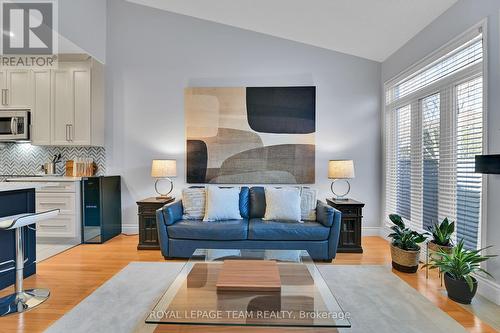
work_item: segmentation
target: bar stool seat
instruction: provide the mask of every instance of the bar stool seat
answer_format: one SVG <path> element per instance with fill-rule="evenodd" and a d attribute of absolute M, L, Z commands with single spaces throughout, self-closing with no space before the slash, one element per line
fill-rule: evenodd
<path fill-rule="evenodd" d="M 0 316 L 5 316 L 11 314 L 25 312 L 39 305 L 48 299 L 50 295 L 49 289 L 35 289 L 23 290 L 23 283 L 24 259 L 24 250 L 23 233 L 21 228 L 45 220 L 52 218 L 58 215 L 61 210 L 57 209 L 48 211 L 34 214 L 22 214 L 5 217 L 0 218 L 0 230 L 15 230 L 16 254 L 16 270 L 15 293 L 2 298 L 0 298 Z"/>

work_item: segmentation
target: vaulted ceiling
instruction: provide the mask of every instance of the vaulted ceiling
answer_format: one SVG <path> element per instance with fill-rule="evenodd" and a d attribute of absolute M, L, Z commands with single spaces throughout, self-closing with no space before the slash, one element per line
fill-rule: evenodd
<path fill-rule="evenodd" d="M 456 2 L 458 0 L 127 0 L 132 2 L 176 13 L 220 23 L 308 44 L 365 58 L 377 61 L 383 61 Z"/>

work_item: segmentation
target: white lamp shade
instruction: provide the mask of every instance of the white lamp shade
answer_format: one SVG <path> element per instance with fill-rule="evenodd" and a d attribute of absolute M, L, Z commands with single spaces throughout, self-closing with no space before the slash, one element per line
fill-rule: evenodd
<path fill-rule="evenodd" d="M 328 178 L 333 179 L 351 179 L 355 177 L 354 165 L 353 160 L 330 160 L 328 167 Z"/>
<path fill-rule="evenodd" d="M 155 178 L 176 177 L 176 170 L 177 172 L 176 164 L 176 160 L 153 160 L 152 163 L 151 173 L 151 177 Z"/>

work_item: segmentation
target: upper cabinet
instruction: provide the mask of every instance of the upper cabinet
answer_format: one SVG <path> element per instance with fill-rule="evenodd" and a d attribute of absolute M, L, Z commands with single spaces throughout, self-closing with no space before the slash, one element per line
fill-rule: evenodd
<path fill-rule="evenodd" d="M 51 118 L 52 116 L 52 143 L 55 145 L 90 145 L 92 140 L 91 135 L 91 76 L 90 67 L 79 64 L 64 64 L 52 72 L 52 98 L 53 104 Z"/>
<path fill-rule="evenodd" d="M 33 70 L 31 79 L 33 88 L 32 89 L 33 102 L 32 111 L 32 144 L 39 145 L 70 146 L 104 146 L 104 102 L 103 65 L 94 60 L 90 59 L 85 61 L 59 62 L 57 69 L 47 70 Z"/>
<path fill-rule="evenodd" d="M 12 108 L 30 108 L 32 104 L 31 85 L 31 70 L 27 69 L 10 69 L 6 70 L 0 71 L 1 107 Z"/>
<path fill-rule="evenodd" d="M 33 71 L 32 75 L 33 97 L 33 106 L 31 116 L 31 120 L 32 124 L 31 129 L 31 139 L 33 144 L 44 145 L 51 145 L 51 134 L 52 130 L 51 121 L 51 90 L 51 81 L 52 71 L 49 69 L 38 69 Z"/>

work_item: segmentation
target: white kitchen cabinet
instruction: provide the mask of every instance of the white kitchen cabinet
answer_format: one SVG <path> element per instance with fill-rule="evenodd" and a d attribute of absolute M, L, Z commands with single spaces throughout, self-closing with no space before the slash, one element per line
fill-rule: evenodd
<path fill-rule="evenodd" d="M 15 108 L 31 108 L 32 104 L 31 81 L 31 70 L 27 69 L 10 69 L 2 71 L 0 76 L 1 86 L 1 103 L 2 107 Z"/>
<path fill-rule="evenodd" d="M 75 245 L 80 244 L 82 239 L 81 228 L 82 219 L 81 206 L 81 178 L 57 177 L 22 177 L 18 178 L 6 179 L 10 182 L 33 182 L 38 184 L 36 191 L 36 212 L 41 212 L 59 208 L 60 213 L 55 217 L 37 224 L 37 243 L 68 245 Z"/>
<path fill-rule="evenodd" d="M 37 226 L 37 238 L 39 242 L 44 238 L 70 238 L 74 237 L 76 232 L 75 229 L 76 222 L 75 215 L 67 215 L 59 214 L 59 215 L 49 220 L 41 221 Z"/>
<path fill-rule="evenodd" d="M 52 144 L 57 145 L 91 145 L 91 78 L 90 67 L 80 64 L 71 64 L 59 65 L 59 69 L 53 70 L 52 81 L 52 97 L 53 105 L 51 117 L 52 117 Z"/>
<path fill-rule="evenodd" d="M 33 96 L 33 106 L 31 116 L 31 140 L 34 145 L 51 145 L 51 69 L 41 69 L 39 70 L 33 70 L 32 76 Z"/>
<path fill-rule="evenodd" d="M 41 69 L 32 71 L 31 76 L 33 106 L 32 111 L 32 144 L 37 145 L 70 146 L 104 146 L 104 74 L 103 65 L 92 59 L 87 59 L 80 61 L 60 61 L 56 69 Z M 2 74 L 0 70 L 0 87 L 2 80 Z"/>
<path fill-rule="evenodd" d="M 62 181 L 60 182 L 49 182 L 49 186 L 36 190 L 36 208 L 37 212 L 42 211 L 46 211 L 52 209 L 60 209 L 60 214 L 52 219 L 47 220 L 37 226 L 37 240 L 41 242 L 48 242 L 57 239 L 63 239 L 64 243 L 69 244 L 81 244 L 81 206 L 80 181 Z"/>

